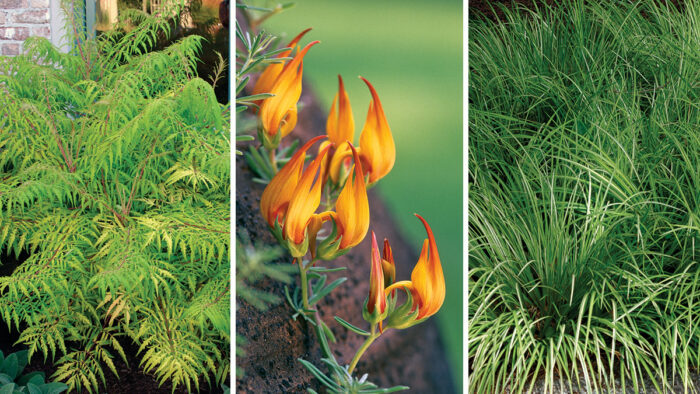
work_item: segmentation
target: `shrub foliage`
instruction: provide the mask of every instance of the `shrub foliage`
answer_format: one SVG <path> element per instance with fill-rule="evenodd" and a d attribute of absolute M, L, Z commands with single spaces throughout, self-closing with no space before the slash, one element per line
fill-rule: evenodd
<path fill-rule="evenodd" d="M 74 389 L 97 390 L 109 369 L 115 374 L 114 358 L 126 359 L 124 344 L 136 343 L 142 368 L 164 382 L 194 390 L 203 380 L 219 386 L 229 374 L 229 204 L 230 176 L 229 107 L 218 104 L 212 86 L 195 75 L 201 38 L 190 35 L 162 50 L 152 51 L 157 40 L 169 34 L 169 22 L 135 11 L 129 11 L 118 28 L 92 41 L 82 33 L 73 36 L 74 46 L 69 53 L 62 53 L 43 38 L 28 38 L 24 55 L 0 60 L 0 248 L 3 254 L 29 255 L 8 277 L 0 277 L 0 315 L 4 322 L 21 332 L 20 342 L 28 346 L 30 358 L 37 353 L 56 361 L 58 369 L 54 376 Z M 69 32 L 75 24 L 78 19 L 69 19 Z"/>

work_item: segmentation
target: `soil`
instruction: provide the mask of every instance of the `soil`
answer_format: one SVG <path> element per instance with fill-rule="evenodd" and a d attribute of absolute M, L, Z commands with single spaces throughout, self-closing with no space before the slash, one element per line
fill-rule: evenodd
<path fill-rule="evenodd" d="M 237 358 L 237 368 L 243 369 L 244 375 L 236 380 L 236 388 L 238 393 L 292 393 L 305 392 L 308 387 L 323 393 L 318 381 L 296 360 L 302 358 L 322 367 L 320 349 L 311 326 L 300 319 L 295 321 L 290 317 L 294 312 L 285 301 L 263 312 L 254 308 L 241 299 L 237 299 L 236 332 L 247 339 L 246 356 Z M 356 368 L 358 375 L 369 373 L 369 380 L 381 387 L 400 385 L 411 386 L 411 393 L 454 393 L 455 389 L 441 339 L 434 318 L 405 330 L 388 330 L 371 346 Z M 348 365 L 364 338 L 340 326 L 332 317 L 336 315 L 361 328 L 368 328 L 363 319 L 361 309 L 369 289 L 369 271 L 370 237 L 366 236 L 365 240 L 345 255 L 332 262 L 323 262 L 325 267 L 349 267 L 345 272 L 328 275 L 329 282 L 342 275 L 348 277 L 347 281 L 326 296 L 319 306 L 320 317 L 331 329 L 338 342 L 329 344 L 340 365 Z M 259 210 L 259 201 L 265 185 L 252 182 L 252 175 L 243 158 L 238 156 L 236 166 L 236 227 L 247 231 L 254 243 L 277 244 Z M 409 279 L 421 245 L 406 242 L 398 230 L 384 203 L 374 190 L 369 190 L 371 220 L 370 230 L 374 230 L 378 239 L 388 238 L 391 243 L 397 267 L 397 280 Z M 317 135 L 325 133 L 326 112 L 321 110 L 308 86 L 304 86 L 300 104 L 299 122 L 293 133 L 285 139 L 285 144 L 297 138 L 304 142 Z M 256 288 L 273 293 L 284 299 L 284 284 L 266 279 L 256 284 Z M 276 262 L 291 263 L 291 257 L 286 256 Z M 237 147 L 243 151 L 248 150 L 244 143 Z"/>

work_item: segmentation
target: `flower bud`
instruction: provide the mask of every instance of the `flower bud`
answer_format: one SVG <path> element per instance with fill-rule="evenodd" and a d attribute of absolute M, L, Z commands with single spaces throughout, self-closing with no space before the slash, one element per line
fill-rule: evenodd
<path fill-rule="evenodd" d="M 385 237 L 384 241 L 383 252 L 382 264 L 382 268 L 384 276 L 384 287 L 387 287 L 394 283 L 395 277 L 395 265 L 392 250 L 390 245 L 387 239 Z"/>
<path fill-rule="evenodd" d="M 378 248 L 375 234 L 372 232 L 371 266 L 370 279 L 370 286 L 369 295 L 365 303 L 363 310 L 363 318 L 371 324 L 375 324 L 380 322 L 387 316 L 387 311 L 386 296 L 384 292 L 384 280 L 381 259 Z"/>

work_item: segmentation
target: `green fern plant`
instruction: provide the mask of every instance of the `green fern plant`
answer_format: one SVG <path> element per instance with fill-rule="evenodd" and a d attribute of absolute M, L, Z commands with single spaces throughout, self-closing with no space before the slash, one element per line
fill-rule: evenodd
<path fill-rule="evenodd" d="M 229 374 L 229 272 L 229 206 L 230 174 L 229 107 L 218 104 L 211 86 L 195 74 L 201 38 L 191 35 L 160 51 L 152 51 L 158 38 L 169 34 L 169 23 L 135 10 L 126 14 L 131 29 L 116 29 L 90 41 L 79 32 L 69 53 L 62 53 L 43 38 L 28 38 L 25 55 L 0 59 L 0 251 L 4 254 L 26 252 L 30 255 L 9 277 L 0 277 L 0 318 L 9 326 L 21 332 L 19 342 L 28 346 L 28 359 L 38 353 L 55 361 L 58 369 L 52 378 L 66 382 L 71 390 L 97 391 L 108 370 L 117 375 L 114 358 L 126 359 L 122 345 L 132 341 L 139 346 L 140 367 L 175 388 L 200 389 L 202 381 L 219 388 Z M 80 9 L 79 4 L 67 4 L 74 9 Z"/>

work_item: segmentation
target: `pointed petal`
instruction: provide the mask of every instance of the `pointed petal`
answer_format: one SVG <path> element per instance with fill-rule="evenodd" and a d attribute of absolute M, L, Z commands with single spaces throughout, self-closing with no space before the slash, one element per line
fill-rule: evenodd
<path fill-rule="evenodd" d="M 282 121 L 288 117 L 290 109 L 296 106 L 301 95 L 302 89 L 303 58 L 311 47 L 320 41 L 314 41 L 305 47 L 287 64 L 286 64 L 270 90 L 274 96 L 264 100 L 260 109 L 260 117 L 263 128 L 268 135 L 273 136 L 277 134 L 282 125 Z M 288 133 L 292 130 L 285 130 Z"/>
<path fill-rule="evenodd" d="M 382 267 L 384 275 L 385 283 L 385 287 L 390 286 L 394 282 L 395 278 L 395 265 L 392 250 L 390 245 L 387 239 L 385 237 L 384 242 L 382 260 Z"/>
<path fill-rule="evenodd" d="M 253 95 L 270 92 L 275 82 L 283 69 L 286 62 L 279 63 L 273 63 L 266 67 L 266 68 L 260 75 L 254 86 L 251 94 Z M 290 49 L 282 52 L 275 57 L 282 58 L 289 57 L 292 52 L 297 45 L 298 41 L 312 28 L 307 28 L 299 34 L 287 45 Z"/>
<path fill-rule="evenodd" d="M 339 235 L 342 235 L 340 246 L 341 250 L 358 244 L 364 239 L 369 227 L 369 207 L 364 177 L 362 170 L 362 166 L 357 152 L 353 146 L 348 142 L 352 151 L 355 162 L 354 167 L 354 178 L 351 174 L 347 180 L 337 199 L 336 204 L 337 219 Z"/>
<path fill-rule="evenodd" d="M 299 149 L 282 169 L 274 176 L 265 189 L 261 198 L 260 207 L 262 215 L 271 227 L 274 226 L 276 218 L 282 224 L 284 217 L 284 212 L 300 179 L 306 152 L 313 144 L 324 138 L 324 136 L 319 136 L 312 139 Z M 277 218 L 281 215 L 281 218 Z"/>
<path fill-rule="evenodd" d="M 306 228 L 310 221 L 312 216 L 320 204 L 322 185 L 322 178 L 319 172 L 320 165 L 329 149 L 326 146 L 312 162 L 304 172 L 294 191 L 288 207 L 286 219 L 284 225 L 284 232 L 285 238 L 290 240 L 297 244 L 301 244 L 304 240 Z"/>
<path fill-rule="evenodd" d="M 359 77 L 366 83 L 370 90 L 372 96 L 372 100 L 369 107 L 367 118 L 360 137 L 360 147 L 364 158 L 371 165 L 364 171 L 369 172 L 369 183 L 372 184 L 387 175 L 393 167 L 396 155 L 394 141 L 380 101 L 376 91 L 366 79 Z"/>
<path fill-rule="evenodd" d="M 335 96 L 327 122 L 327 133 L 331 142 L 337 147 L 344 145 L 345 141 L 353 141 L 354 135 L 354 120 L 348 95 L 344 88 L 342 77 L 338 74 L 339 85 L 339 89 Z M 338 109 L 336 113 L 336 102 Z"/>
<path fill-rule="evenodd" d="M 384 280 L 381 260 L 375 234 L 372 230 L 371 268 L 370 277 L 370 289 L 367 307 L 369 313 L 373 313 L 377 309 L 381 315 L 386 309 L 386 296 L 384 292 Z"/>
<path fill-rule="evenodd" d="M 440 308 L 444 301 L 446 291 L 443 272 L 435 240 L 431 229 L 427 222 L 420 216 L 415 214 L 423 223 L 429 238 L 424 241 L 420 257 L 411 275 L 411 281 L 413 285 L 420 297 L 420 307 L 417 319 L 421 319 L 435 314 Z"/>
<path fill-rule="evenodd" d="M 321 230 L 323 223 L 333 218 L 335 213 L 331 211 L 326 211 L 319 214 L 314 214 L 311 219 L 307 228 L 307 232 L 309 239 L 309 249 L 313 260 L 316 256 L 316 240 L 318 232 Z"/>

